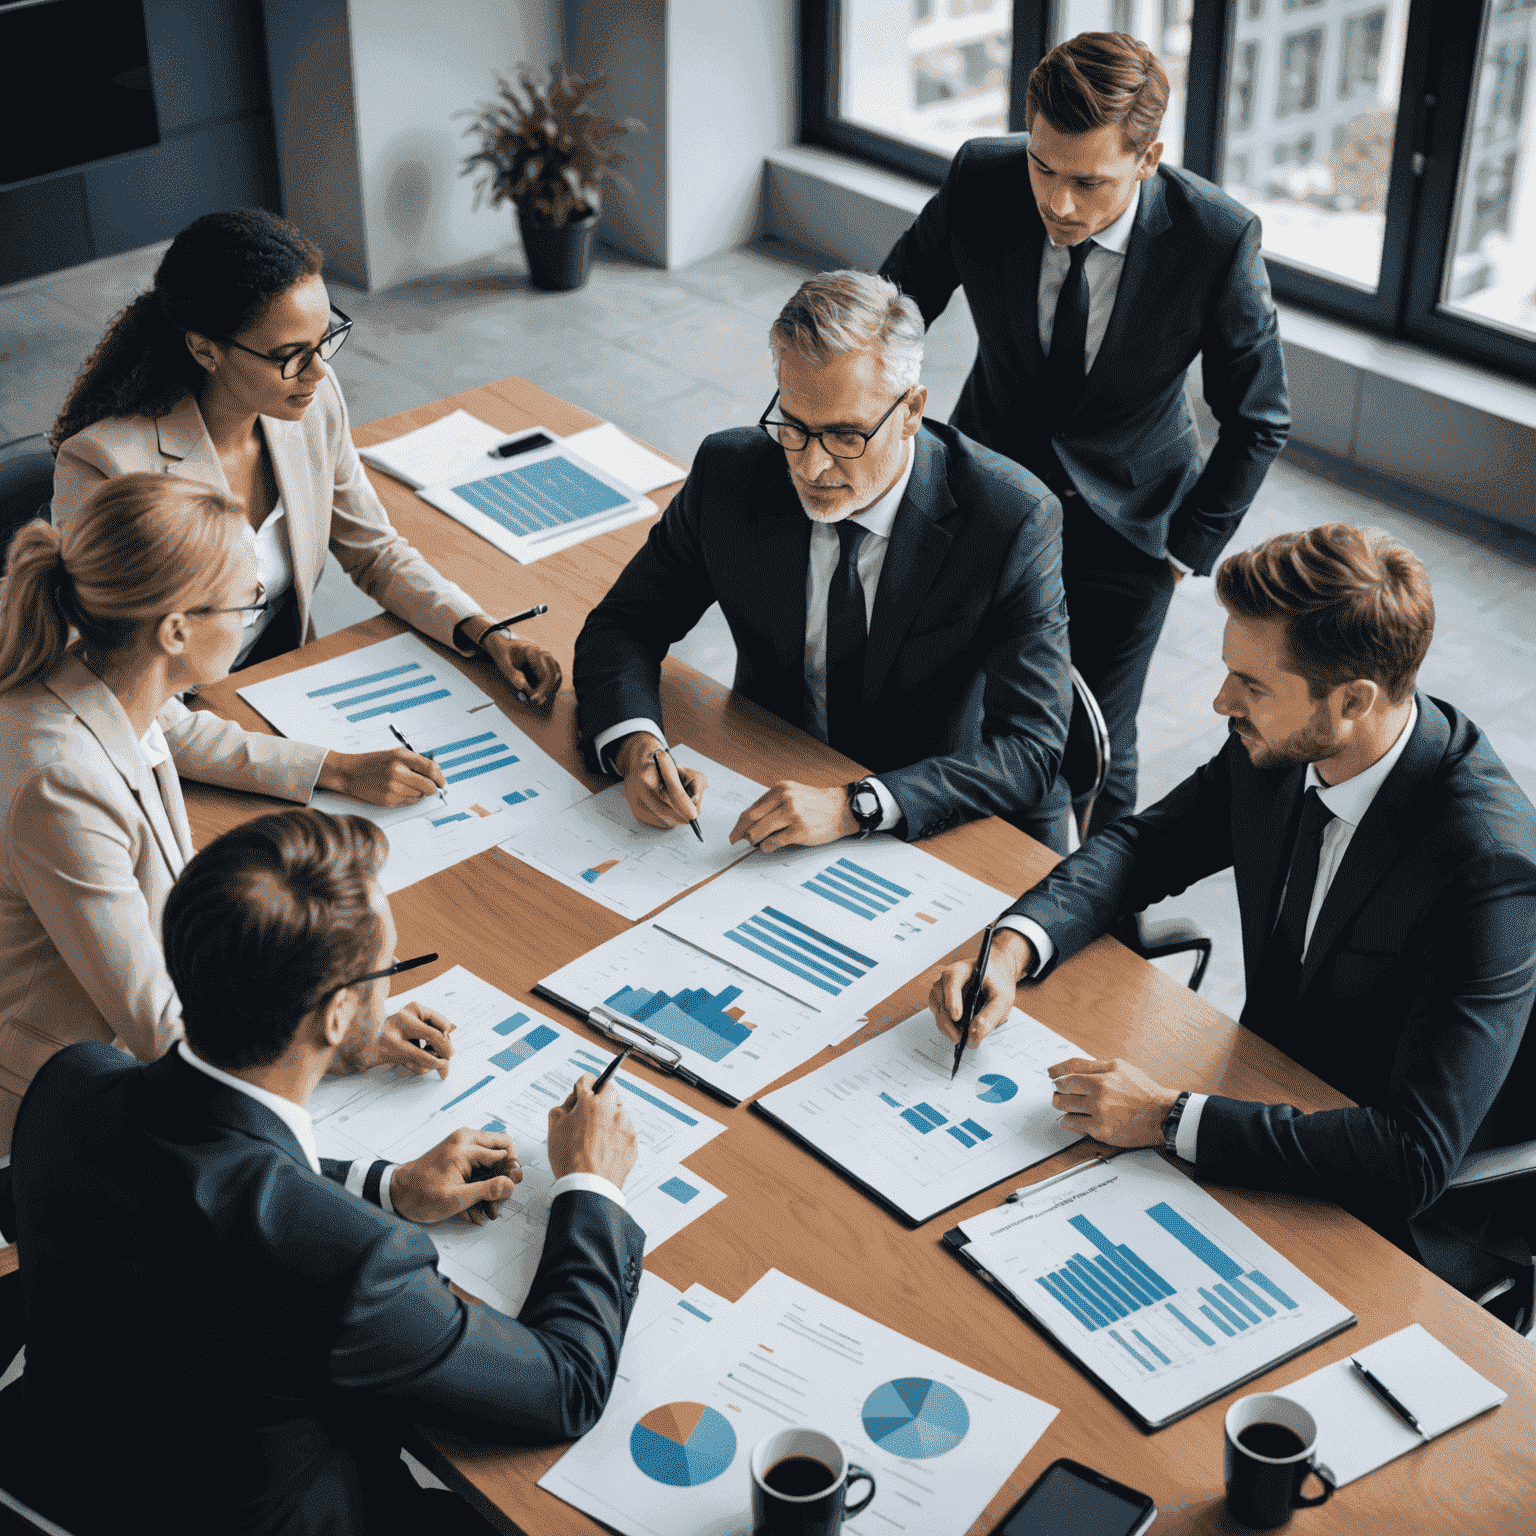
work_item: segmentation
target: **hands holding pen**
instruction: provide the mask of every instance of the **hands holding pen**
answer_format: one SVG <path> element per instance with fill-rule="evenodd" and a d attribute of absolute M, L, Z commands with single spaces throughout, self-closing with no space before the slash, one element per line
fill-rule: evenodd
<path fill-rule="evenodd" d="M 551 707 L 563 680 L 562 668 L 553 655 L 531 642 L 508 634 L 507 627 L 548 612 L 547 605 L 539 604 L 498 622 L 483 615 L 461 621 L 455 632 L 455 640 L 462 636 L 465 643 L 478 649 L 488 656 L 506 681 L 514 688 L 519 701 L 545 711 Z"/>
<path fill-rule="evenodd" d="M 670 828 L 697 821 L 708 782 L 707 777 L 697 769 L 679 767 L 664 743 L 648 732 L 640 731 L 624 737 L 614 753 L 614 765 L 622 775 L 625 797 L 636 820 L 645 825 Z"/>

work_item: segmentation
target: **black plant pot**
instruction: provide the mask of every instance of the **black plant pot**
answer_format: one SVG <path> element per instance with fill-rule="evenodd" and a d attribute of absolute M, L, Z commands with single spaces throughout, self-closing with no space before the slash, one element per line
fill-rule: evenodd
<path fill-rule="evenodd" d="M 568 291 L 582 287 L 590 275 L 594 240 L 599 214 L 595 209 L 585 217 L 557 227 L 518 207 L 518 221 L 532 285 L 543 290 Z"/>

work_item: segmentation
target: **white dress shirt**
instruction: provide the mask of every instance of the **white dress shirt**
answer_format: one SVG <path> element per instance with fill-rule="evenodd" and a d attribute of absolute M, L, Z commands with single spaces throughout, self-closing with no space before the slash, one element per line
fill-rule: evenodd
<path fill-rule="evenodd" d="M 293 584 L 293 565 L 288 545 L 283 504 L 280 497 L 254 536 L 256 548 L 258 577 L 263 589 L 263 600 L 275 603 L 281 600 Z M 272 621 L 276 611 L 275 606 L 259 614 L 244 615 L 244 639 L 231 669 L 238 667 L 252 651 L 261 635 Z"/>
<path fill-rule="evenodd" d="M 806 582 L 806 629 L 804 653 L 804 702 L 815 736 L 827 741 L 826 681 L 827 601 L 840 558 L 840 541 L 835 525 L 813 519 Z M 858 577 L 865 596 L 866 630 L 872 627 L 877 591 L 894 521 L 907 489 L 915 459 L 910 440 L 905 446 L 905 462 L 898 478 L 879 500 L 848 519 L 868 530 L 857 552 Z M 625 720 L 599 734 L 594 742 L 601 762 L 609 744 L 640 730 L 665 740 L 659 725 L 646 718 Z M 877 830 L 890 830 L 898 824 L 902 816 L 895 798 L 878 778 L 870 778 L 884 813 Z"/>
<path fill-rule="evenodd" d="M 1136 182 L 1127 209 L 1111 224 L 1091 238 L 1093 245 L 1084 260 L 1084 271 L 1089 293 L 1089 310 L 1084 346 L 1085 372 L 1091 370 L 1108 327 L 1123 272 L 1125 254 L 1139 205 L 1140 183 Z M 1049 354 L 1057 302 L 1069 269 L 1070 246 L 1059 245 L 1047 235 L 1041 257 L 1037 304 L 1041 350 Z"/>

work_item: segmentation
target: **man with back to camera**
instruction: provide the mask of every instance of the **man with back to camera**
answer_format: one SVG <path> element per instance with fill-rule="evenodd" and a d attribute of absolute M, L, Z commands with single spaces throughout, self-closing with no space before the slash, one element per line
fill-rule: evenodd
<path fill-rule="evenodd" d="M 808 278 L 786 305 L 768 333 L 779 389 L 756 428 L 715 433 L 702 444 L 683 489 L 585 624 L 574 651 L 579 742 L 591 771 L 619 774 L 637 820 L 669 828 L 696 816 L 707 782 L 702 774 L 678 772 L 663 749 L 660 666 L 667 651 L 718 599 L 738 648 L 735 690 L 871 769 L 874 776 L 831 788 L 776 783 L 740 817 L 730 837 L 770 851 L 883 830 L 914 840 L 981 816 L 999 814 L 1065 852 L 1066 792 L 1055 784 L 1072 700 L 1060 571 L 1060 513 L 1054 496 L 1027 471 L 922 416 L 927 393 L 919 381 L 923 326 L 915 305 L 882 279 L 851 270 Z"/>
<path fill-rule="evenodd" d="M 1084 33 L 1054 48 L 1030 75 L 1025 111 L 1029 133 L 969 141 L 957 152 L 942 186 L 891 251 L 880 271 L 916 299 L 930 325 L 961 285 L 978 332 L 978 354 L 951 421 L 970 437 L 1030 468 L 1062 498 L 1064 575 L 1073 662 L 1098 700 L 1111 736 L 1111 769 L 1093 810 L 1092 831 L 1133 811 L 1137 797 L 1136 716 L 1152 654 L 1177 580 L 1188 571 L 1206 575 L 1236 530 L 1290 429 L 1285 369 L 1256 216 L 1197 175 L 1160 164 L 1168 79 L 1149 48 L 1124 33 Z M 1197 355 L 1202 359 L 1204 395 L 1221 428 L 1202 470 L 1201 443 L 1185 394 L 1186 371 Z"/>
<path fill-rule="evenodd" d="M 1447 1189 L 1465 1155 L 1536 1139 L 1536 1044 L 1521 1049 L 1536 992 L 1536 812 L 1477 727 L 1453 706 L 1414 690 L 1435 623 L 1430 583 L 1415 556 L 1378 531 L 1334 524 L 1273 538 L 1223 562 L 1215 584 L 1228 615 L 1222 655 L 1229 673 L 1213 705 L 1232 727 L 1222 752 L 1156 804 L 1094 835 L 999 920 L 972 1045 L 1006 1018 L 1021 978 L 1041 978 L 1120 919 L 1227 866 L 1235 870 L 1248 996 L 1240 1021 L 1359 1106 L 1311 1113 L 1165 1087 L 1130 1062 L 1071 1059 L 1050 1068 L 1063 1124 L 1116 1146 L 1164 1146 L 1212 1181 L 1319 1197 L 1343 1206 L 1469 1294 L 1507 1276 L 1519 1282 L 1505 1317 L 1531 1316 L 1529 1193 L 1508 1185 Z M 946 968 L 929 998 L 941 1031 L 954 1040 L 968 962 Z"/>
<path fill-rule="evenodd" d="M 58 1052 L 38 1073 L 18 1113 L 12 1165 L 28 1326 L 24 1418 L 38 1506 L 79 1536 L 128 1528 L 125 1513 L 153 1511 L 153 1528 L 173 1536 L 396 1536 L 489 1529 L 456 1497 L 420 1491 L 399 1457 L 402 1429 L 416 1421 L 485 1443 L 524 1444 L 571 1440 L 590 1428 L 605 1405 L 640 1280 L 644 1235 L 625 1209 L 620 1187 L 636 1160 L 635 1134 L 613 1084 L 594 1098 L 588 1076 L 550 1114 L 551 1212 L 539 1270 L 517 1320 L 457 1298 L 436 1271 L 436 1248 L 417 1227 L 513 1198 L 521 1172 L 491 1169 L 516 1150 L 507 1134 L 462 1129 L 410 1164 L 321 1163 L 305 1103 L 329 1065 L 367 1058 L 386 1015 L 395 926 L 377 878 L 388 845 L 367 819 L 299 810 L 256 818 L 220 838 L 190 861 L 168 899 L 162 927 L 168 968 L 182 1000 L 186 1041 L 149 1066 L 93 1041 Z"/>

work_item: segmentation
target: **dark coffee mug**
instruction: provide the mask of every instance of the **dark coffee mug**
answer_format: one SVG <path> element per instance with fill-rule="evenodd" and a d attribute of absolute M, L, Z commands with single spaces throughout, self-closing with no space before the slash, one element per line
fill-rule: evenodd
<path fill-rule="evenodd" d="M 1335 1489 L 1332 1473 L 1316 1461 L 1317 1428 L 1311 1413 L 1302 1405 L 1277 1393 L 1247 1395 L 1234 1403 L 1225 1416 L 1225 1476 L 1227 1509 L 1237 1521 L 1255 1528 L 1274 1528 L 1288 1523 L 1293 1509 L 1313 1507 L 1324 1503 Z M 1324 1490 L 1315 1497 L 1303 1497 L 1301 1489 L 1308 1474 L 1316 1475 Z"/>
<path fill-rule="evenodd" d="M 790 1428 L 766 1437 L 755 1446 L 751 1458 L 753 1536 L 838 1536 L 845 1518 L 852 1518 L 867 1508 L 875 1493 L 874 1475 L 848 1462 L 840 1444 L 830 1436 L 809 1428 Z M 863 1479 L 870 1486 L 859 1503 L 847 1504 L 848 1486 Z"/>

